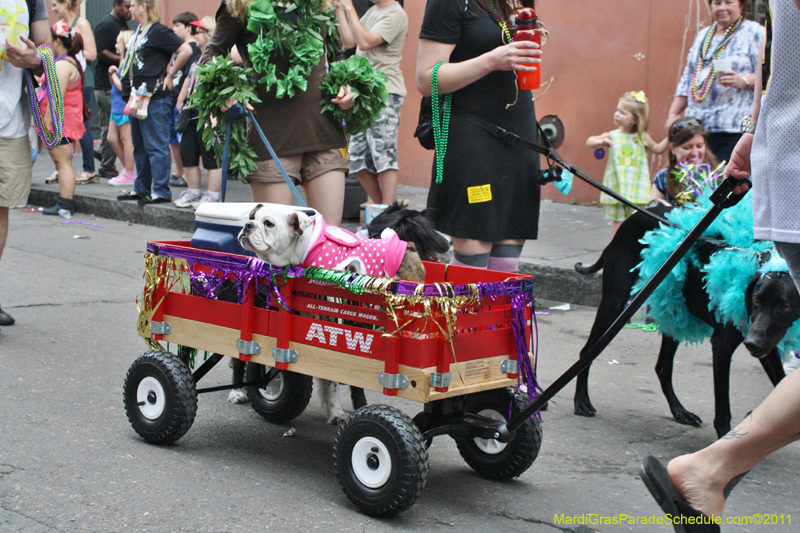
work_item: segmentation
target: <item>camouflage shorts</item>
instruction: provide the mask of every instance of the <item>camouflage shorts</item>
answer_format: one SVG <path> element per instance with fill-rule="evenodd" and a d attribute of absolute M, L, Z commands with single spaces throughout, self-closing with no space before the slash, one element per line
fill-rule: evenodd
<path fill-rule="evenodd" d="M 364 133 L 356 134 L 350 137 L 348 148 L 350 173 L 354 173 L 365 169 L 376 175 L 386 170 L 398 168 L 397 140 L 398 136 L 400 110 L 404 97 L 391 93 L 387 100 L 387 106 L 382 110 L 378 119 L 372 127 Z"/>

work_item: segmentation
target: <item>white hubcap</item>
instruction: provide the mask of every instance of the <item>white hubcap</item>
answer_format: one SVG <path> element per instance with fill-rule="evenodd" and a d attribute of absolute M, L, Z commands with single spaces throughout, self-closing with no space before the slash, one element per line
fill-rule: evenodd
<path fill-rule="evenodd" d="M 156 379 L 152 377 L 145 377 L 139 384 L 137 390 L 137 401 L 140 411 L 144 417 L 150 420 L 156 420 L 163 414 L 165 407 L 165 395 L 164 390 L 160 382 Z"/>
<path fill-rule="evenodd" d="M 500 453 L 507 447 L 507 443 L 502 443 L 494 439 L 490 439 L 474 438 L 474 441 L 477 447 L 483 452 L 490 455 L 494 455 Z M 492 409 L 484 409 L 478 413 L 478 415 L 500 421 L 507 422 L 506 418 L 498 412 Z"/>
<path fill-rule="evenodd" d="M 261 395 L 268 401 L 275 401 L 279 399 L 283 393 L 284 387 L 284 372 L 278 372 L 276 376 L 267 384 L 266 388 L 260 390 Z"/>
<path fill-rule="evenodd" d="M 351 459 L 354 472 L 358 480 L 367 487 L 375 489 L 383 486 L 388 480 L 391 474 L 392 464 L 388 450 L 384 444 L 379 440 L 373 437 L 364 437 L 358 441 L 354 447 L 351 455 Z"/>

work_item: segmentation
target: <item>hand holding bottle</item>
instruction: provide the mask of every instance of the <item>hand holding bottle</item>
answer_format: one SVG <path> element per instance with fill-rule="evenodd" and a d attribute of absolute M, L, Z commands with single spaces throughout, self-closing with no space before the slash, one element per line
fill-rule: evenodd
<path fill-rule="evenodd" d="M 516 28 L 513 38 L 514 42 L 527 41 L 535 42 L 540 48 L 541 44 L 541 30 L 537 28 L 537 16 L 532 8 L 524 7 L 519 10 L 516 19 Z M 540 64 L 525 64 L 523 65 L 535 68 L 531 71 L 517 71 L 517 76 L 519 89 L 526 90 L 538 89 L 541 84 L 541 73 Z"/>

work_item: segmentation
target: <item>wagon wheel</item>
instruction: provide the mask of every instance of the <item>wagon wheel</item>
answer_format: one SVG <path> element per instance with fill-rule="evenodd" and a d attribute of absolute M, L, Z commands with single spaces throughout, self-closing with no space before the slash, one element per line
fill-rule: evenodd
<path fill-rule="evenodd" d="M 150 444 L 169 444 L 181 438 L 191 427 L 197 411 L 197 394 L 194 379 L 186 363 L 178 356 L 169 352 L 154 349 L 138 357 L 128 370 L 124 384 L 124 402 L 128 419 L 136 432 Z"/>
<path fill-rule="evenodd" d="M 284 370 L 279 370 L 249 361 L 246 365 L 245 376 L 245 382 L 265 381 L 267 377 L 272 378 L 264 389 L 254 385 L 247 387 L 247 396 L 254 410 L 269 422 L 276 423 L 285 423 L 299 416 L 306 408 L 312 395 L 313 381 L 312 377 Z"/>
<path fill-rule="evenodd" d="M 519 476 L 527 470 L 535 460 L 540 450 L 542 439 L 542 430 L 539 423 L 529 419 L 517 430 L 511 442 L 502 443 L 497 440 L 467 437 L 459 437 L 455 438 L 458 449 L 467 464 L 483 477 L 494 480 L 508 480 Z M 465 411 L 498 420 L 507 421 L 510 406 L 512 417 L 527 407 L 527 397 L 520 392 L 509 388 L 504 388 L 472 394 L 465 398 Z"/>
<path fill-rule="evenodd" d="M 395 408 L 383 405 L 368 405 L 356 411 L 340 425 L 334 444 L 334 467 L 337 479 L 347 497 L 365 514 L 380 517 L 393 516 L 411 507 L 425 486 L 429 467 L 429 460 L 425 442 L 418 428 L 407 415 Z"/>

